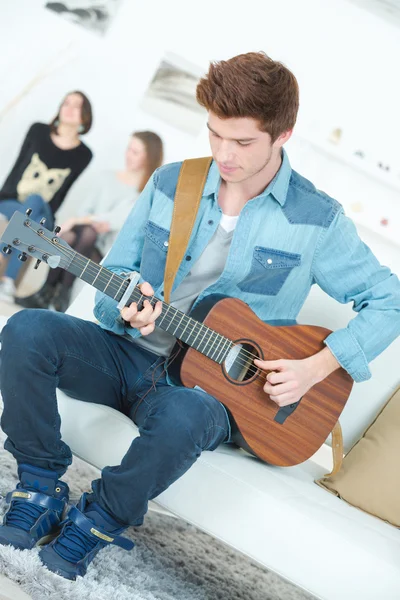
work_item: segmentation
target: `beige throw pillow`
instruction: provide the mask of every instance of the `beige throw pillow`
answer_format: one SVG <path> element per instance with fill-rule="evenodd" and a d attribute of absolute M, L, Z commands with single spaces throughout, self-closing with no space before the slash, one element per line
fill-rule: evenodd
<path fill-rule="evenodd" d="M 330 478 L 320 478 L 316 483 L 335 494 L 350 504 L 400 528 L 400 387 L 389 400 L 361 437 L 344 457 L 342 466 L 338 474 Z"/>

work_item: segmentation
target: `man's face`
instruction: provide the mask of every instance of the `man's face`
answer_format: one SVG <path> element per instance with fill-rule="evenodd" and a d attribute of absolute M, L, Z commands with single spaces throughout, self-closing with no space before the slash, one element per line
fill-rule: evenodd
<path fill-rule="evenodd" d="M 282 144 L 278 140 L 271 145 L 271 136 L 266 132 L 260 131 L 258 122 L 251 118 L 235 118 L 221 119 L 209 111 L 208 124 L 210 145 L 213 157 L 217 164 L 222 179 L 230 183 L 239 183 L 247 180 L 261 172 L 269 163 L 274 154 L 279 151 Z"/>

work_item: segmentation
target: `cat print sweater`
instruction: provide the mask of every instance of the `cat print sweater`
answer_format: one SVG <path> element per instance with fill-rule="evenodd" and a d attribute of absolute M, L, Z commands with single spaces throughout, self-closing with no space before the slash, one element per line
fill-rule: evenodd
<path fill-rule="evenodd" d="M 92 151 L 82 142 L 75 148 L 68 150 L 63 150 L 57 147 L 53 142 L 50 135 L 50 126 L 42 123 L 35 123 L 30 128 L 27 134 L 18 157 L 0 192 L 0 201 L 6 199 L 16 199 L 23 203 L 30 194 L 39 194 L 49 205 L 54 215 L 62 203 L 69 189 L 73 183 L 88 165 L 92 158 Z"/>

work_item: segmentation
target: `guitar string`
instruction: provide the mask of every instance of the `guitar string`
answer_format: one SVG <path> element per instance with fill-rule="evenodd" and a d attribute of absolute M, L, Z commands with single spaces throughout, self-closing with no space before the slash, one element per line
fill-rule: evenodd
<path fill-rule="evenodd" d="M 45 239 L 66 256 L 72 260 L 78 258 L 82 264 L 79 267 L 86 263 L 86 267 L 88 267 L 90 263 L 94 272 L 88 274 L 94 275 L 97 271 L 99 275 L 98 280 L 100 277 L 101 269 L 105 269 L 102 266 L 95 263 L 89 259 L 83 258 L 78 253 L 67 247 L 63 247 L 61 244 L 55 243 L 52 239 L 48 238 L 44 235 L 40 236 Z M 264 378 L 261 374 L 262 371 L 253 365 L 249 366 L 247 360 L 259 357 L 243 348 L 242 347 L 235 360 L 236 364 L 248 367 L 248 373 L 252 376 L 259 372 L 258 377 Z M 210 341 L 213 334 L 222 335 L 203 324 L 189 317 L 185 313 L 179 312 L 182 315 L 179 324 L 186 318 L 188 322 L 193 321 L 195 325 L 193 332 L 198 334 L 201 330 L 202 326 L 206 328 L 207 332 L 211 332 L 210 340 L 206 341 L 206 345 Z M 140 303 L 143 297 L 143 300 L 147 299 L 154 308 L 152 301 L 158 302 L 160 300 L 154 297 L 148 297 L 141 294 L 138 303 Z M 122 285 L 114 284 L 110 283 L 110 287 L 115 285 L 111 291 L 117 290 L 117 292 L 121 289 Z M 172 324 L 176 316 L 180 316 L 175 314 L 167 324 L 168 326 Z M 229 342 L 234 346 L 234 342 L 233 342 L 224 336 L 222 336 L 225 340 Z M 244 361 L 241 356 L 241 355 L 248 355 Z M 103 283 L 107 282 L 107 276 L 104 277 Z M 29 228 L 35 232 L 35 230 L 31 227 Z M 198 331 L 196 333 L 196 327 L 198 327 Z M 42 251 L 38 248 L 35 248 L 39 251 Z M 112 276 L 112 272 L 108 271 Z M 222 353 L 220 349 L 218 353 Z M 119 275 L 115 274 L 116 276 L 120 277 Z M 88 268 L 86 272 L 89 272 Z M 241 360 L 238 360 L 239 356 Z M 167 313 L 163 316 L 165 317 Z M 100 271 L 98 271 L 99 267 Z M 203 337 L 205 337 L 205 333 Z"/>
<path fill-rule="evenodd" d="M 63 247 L 61 244 L 55 243 L 53 239 L 49 239 L 44 234 L 42 237 L 52 244 L 54 247 L 59 249 L 66 256 L 72 260 L 78 258 L 83 266 L 86 262 L 86 269 L 91 263 L 94 273 L 88 273 L 93 275 L 97 272 L 100 275 L 102 267 L 96 263 L 80 256 L 79 254 L 68 247 Z M 252 376 L 260 371 L 259 377 L 261 377 L 261 370 L 252 365 L 248 365 L 248 359 L 258 358 L 259 357 L 243 348 L 242 347 L 235 360 L 236 364 L 248 367 L 248 373 Z M 198 334 L 201 330 L 202 327 L 206 327 L 206 333 L 211 332 L 210 339 L 206 341 L 206 346 L 211 340 L 213 334 L 222 335 L 209 328 L 189 317 L 184 313 L 179 313 L 182 315 L 179 324 L 186 318 L 188 322 L 193 321 L 195 325 L 193 332 Z M 152 301 L 160 301 L 154 297 L 156 296 L 147 297 L 141 294 L 138 303 L 143 299 L 147 299 L 153 307 Z M 121 289 L 122 285 L 115 284 L 113 292 L 116 288 L 118 292 Z M 177 315 L 175 314 L 168 323 L 168 326 L 172 324 Z M 227 341 L 233 344 L 233 342 L 224 336 L 222 336 Z M 243 360 L 242 355 L 246 356 L 247 355 L 246 360 Z M 107 282 L 107 277 L 104 278 L 103 283 Z M 215 353 L 218 349 L 218 345 L 214 352 Z M 29 228 L 33 231 L 36 231 L 31 227 Z M 196 333 L 196 327 L 198 327 L 198 331 Z M 207 335 L 204 333 L 203 338 Z M 219 354 L 222 352 L 219 349 Z M 36 248 L 39 252 L 40 249 Z M 108 272 L 112 274 L 112 272 L 108 271 Z M 165 317 L 167 313 L 163 316 Z"/>
<path fill-rule="evenodd" d="M 100 279 L 101 270 L 106 269 L 91 260 L 81 256 L 69 247 L 65 247 L 61 244 L 54 242 L 54 240 L 42 235 L 41 237 L 46 240 L 52 245 L 59 250 L 72 261 L 78 259 L 81 263 L 81 265 L 76 265 L 80 267 L 86 263 L 86 267 L 85 269 L 89 274 L 93 275 L 97 272 L 99 276 L 95 279 L 99 279 L 102 283 L 106 283 L 108 279 L 105 275 L 104 279 Z M 243 348 L 242 347 L 234 361 L 241 366 L 248 366 L 248 372 L 252 376 L 259 372 L 258 377 L 264 378 L 261 375 L 261 370 L 252 365 L 248 365 L 248 359 L 259 359 L 259 356 Z M 193 332 L 198 334 L 204 326 L 207 330 L 203 337 L 204 338 L 207 332 L 211 332 L 210 339 L 206 341 L 206 345 L 210 341 L 213 334 L 222 335 L 183 313 L 179 311 L 182 316 L 178 326 L 187 318 L 187 322 L 193 321 L 195 325 L 193 331 Z M 141 294 L 137 302 L 139 303 L 143 300 L 148 300 L 154 308 L 153 299 L 155 303 L 162 300 L 157 299 L 154 295 L 152 297 L 148 297 Z M 117 292 L 122 288 L 122 284 L 112 283 L 110 278 L 110 286 L 112 290 Z M 170 326 L 172 324 L 175 318 L 181 316 L 175 314 L 166 325 Z M 221 336 L 233 345 L 235 343 L 224 336 Z M 35 229 L 28 225 L 30 229 L 36 233 Z M 92 269 L 92 272 L 89 271 L 89 265 Z M 168 307 L 164 317 L 165 318 L 168 311 Z M 246 357 L 244 361 L 241 355 Z M 35 248 L 39 251 L 43 251 L 38 248 Z M 196 333 L 196 327 L 198 327 L 198 331 Z M 108 271 L 112 276 L 112 272 Z M 121 275 L 114 274 L 119 277 Z M 220 349 L 218 353 L 222 353 Z M 218 350 L 218 345 L 216 350 Z"/>

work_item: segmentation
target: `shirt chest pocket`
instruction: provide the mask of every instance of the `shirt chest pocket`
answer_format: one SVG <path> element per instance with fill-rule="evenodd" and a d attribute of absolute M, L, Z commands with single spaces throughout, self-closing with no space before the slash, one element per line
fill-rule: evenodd
<path fill-rule="evenodd" d="M 278 294 L 292 270 L 301 265 L 301 255 L 271 248 L 257 246 L 254 248 L 251 266 L 249 271 L 245 278 L 238 284 L 239 289 L 245 292 L 257 294 L 261 294 L 274 296 Z"/>
<path fill-rule="evenodd" d="M 168 249 L 169 231 L 157 225 L 151 221 L 148 221 L 145 228 L 145 238 L 142 255 L 141 266 L 141 276 L 152 285 L 153 289 L 157 289 L 163 282 L 167 253 Z"/>

